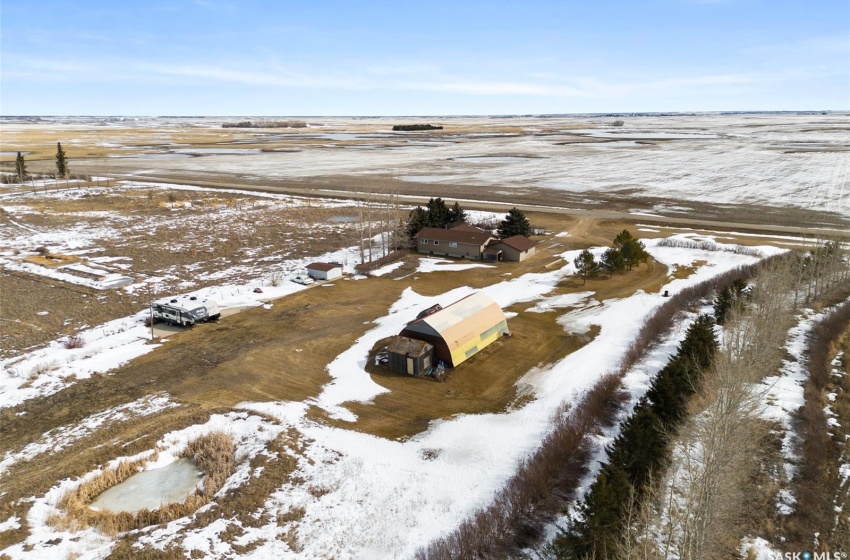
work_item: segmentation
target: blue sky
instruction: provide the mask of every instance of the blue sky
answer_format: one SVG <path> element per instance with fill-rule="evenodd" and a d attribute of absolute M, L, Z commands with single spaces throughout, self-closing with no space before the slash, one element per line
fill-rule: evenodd
<path fill-rule="evenodd" d="M 4 0 L 0 6 L 0 115 L 442 115 L 665 111 L 850 109 L 850 3 L 846 0 L 752 0 L 512 1 L 298 1 L 156 0 L 128 2 Z"/>

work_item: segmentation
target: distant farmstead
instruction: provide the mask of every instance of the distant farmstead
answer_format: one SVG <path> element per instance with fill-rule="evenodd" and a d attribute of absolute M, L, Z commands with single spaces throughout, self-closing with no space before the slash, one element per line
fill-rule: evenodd
<path fill-rule="evenodd" d="M 419 253 L 495 262 L 503 260 L 519 262 L 534 254 L 536 243 L 525 237 L 520 235 L 501 240 L 494 237 L 491 232 L 467 224 L 463 224 L 450 229 L 446 229 L 427 227 L 419 231 L 414 237 L 416 248 Z"/>
<path fill-rule="evenodd" d="M 401 332 L 399 336 L 426 342 L 433 347 L 435 358 L 451 367 L 457 366 L 502 336 L 510 334 L 504 314 L 498 304 L 482 292 L 476 292 L 448 306 L 433 312 L 408 324 Z"/>
<path fill-rule="evenodd" d="M 332 280 L 341 277 L 343 274 L 343 268 L 341 264 L 337 263 L 312 263 L 306 267 L 309 276 L 317 280 Z"/>

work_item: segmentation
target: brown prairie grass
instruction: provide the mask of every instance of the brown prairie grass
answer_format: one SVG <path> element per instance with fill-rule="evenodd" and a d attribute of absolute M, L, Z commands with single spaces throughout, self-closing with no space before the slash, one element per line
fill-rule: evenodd
<path fill-rule="evenodd" d="M 23 258 L 24 261 L 50 268 L 54 268 L 82 261 L 79 257 L 50 253 L 42 255 L 31 255 Z"/>
<path fill-rule="evenodd" d="M 148 526 L 166 523 L 190 514 L 210 501 L 234 470 L 234 458 L 235 448 L 232 437 L 219 431 L 192 440 L 181 455 L 193 460 L 204 475 L 202 488 L 189 496 L 184 502 L 164 505 L 156 510 L 143 509 L 134 513 L 92 509 L 90 505 L 95 498 L 106 490 L 126 480 L 138 472 L 145 464 L 158 458 L 158 451 L 141 459 L 121 462 L 116 468 L 105 470 L 62 496 L 57 505 L 61 512 L 47 520 L 51 524 L 65 530 L 78 530 L 88 527 L 95 527 L 106 534 L 113 535 Z"/>

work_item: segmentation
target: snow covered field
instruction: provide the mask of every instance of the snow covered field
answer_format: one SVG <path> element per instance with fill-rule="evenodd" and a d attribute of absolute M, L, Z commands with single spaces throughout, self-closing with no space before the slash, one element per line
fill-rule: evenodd
<path fill-rule="evenodd" d="M 201 130 L 209 137 L 222 119 L 181 120 L 147 119 L 134 125 L 151 129 L 150 146 L 132 144 L 141 154 L 112 158 L 114 167 L 134 173 L 155 175 L 163 170 L 198 175 L 218 173 L 269 179 L 301 179 L 320 176 L 389 174 L 412 182 L 493 187 L 510 194 L 531 186 L 580 193 L 621 193 L 623 197 L 644 196 L 668 200 L 686 209 L 688 201 L 794 207 L 828 211 L 850 216 L 850 187 L 848 183 L 850 117 L 843 113 L 822 114 L 770 114 L 641 116 L 625 118 L 623 127 L 611 127 L 612 118 L 579 116 L 495 118 L 434 117 L 446 128 L 438 133 L 418 134 L 389 132 L 396 119 L 368 119 L 323 118 L 306 129 L 268 132 L 248 130 L 228 141 L 224 136 L 218 148 L 189 148 L 169 142 L 170 132 Z M 9 147 L 38 125 L 9 123 L 3 131 Z M 89 140 L 84 126 L 67 127 L 68 137 L 79 136 L 81 146 Z M 114 138 L 116 147 L 134 138 L 133 128 Z M 127 120 L 111 126 L 131 126 Z M 247 145 L 268 148 L 264 153 Z M 145 158 L 158 157 L 154 166 Z"/>

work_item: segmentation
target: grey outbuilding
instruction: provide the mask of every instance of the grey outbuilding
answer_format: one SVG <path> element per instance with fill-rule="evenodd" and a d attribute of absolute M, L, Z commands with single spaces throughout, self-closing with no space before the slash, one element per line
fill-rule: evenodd
<path fill-rule="evenodd" d="M 406 373 L 412 375 L 421 375 L 427 372 L 434 365 L 434 347 L 427 342 L 402 336 L 395 336 L 386 348 L 388 359 L 387 367 L 400 373 Z"/>

